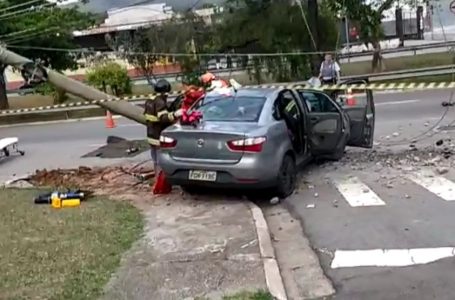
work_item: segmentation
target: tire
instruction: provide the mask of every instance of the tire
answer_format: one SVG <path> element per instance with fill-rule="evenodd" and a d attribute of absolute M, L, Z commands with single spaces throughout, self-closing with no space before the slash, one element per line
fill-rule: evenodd
<path fill-rule="evenodd" d="M 293 158 L 289 155 L 285 155 L 283 159 L 279 170 L 278 177 L 278 183 L 276 189 L 276 195 L 281 198 L 285 198 L 291 195 L 294 191 L 296 186 L 297 178 L 297 171 L 296 164 Z"/>
<path fill-rule="evenodd" d="M 338 161 L 342 158 L 343 158 L 345 150 L 345 147 L 344 147 L 339 150 L 338 150 L 328 157 L 327 160 L 332 161 Z"/>

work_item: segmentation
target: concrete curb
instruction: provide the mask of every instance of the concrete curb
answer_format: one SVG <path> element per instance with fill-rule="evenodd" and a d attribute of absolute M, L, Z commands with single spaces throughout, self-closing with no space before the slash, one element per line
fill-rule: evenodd
<path fill-rule="evenodd" d="M 73 123 L 85 121 L 91 121 L 102 120 L 106 118 L 105 116 L 101 116 L 97 117 L 78 118 L 72 119 L 67 119 L 48 121 L 44 121 L 32 122 L 22 123 L 10 124 L 0 125 L 0 128 L 8 128 L 26 126 L 32 126 L 47 125 L 63 123 Z M 123 116 L 116 115 L 112 117 L 114 118 L 112 119 L 117 119 L 124 118 Z"/>
<path fill-rule="evenodd" d="M 273 247 L 269 229 L 266 221 L 261 209 L 256 204 L 249 202 L 248 207 L 249 205 L 255 225 L 258 238 L 258 242 L 262 259 L 263 260 L 265 277 L 267 286 L 272 296 L 279 300 L 287 300 L 287 297 L 282 277 L 275 255 L 274 249 Z"/>

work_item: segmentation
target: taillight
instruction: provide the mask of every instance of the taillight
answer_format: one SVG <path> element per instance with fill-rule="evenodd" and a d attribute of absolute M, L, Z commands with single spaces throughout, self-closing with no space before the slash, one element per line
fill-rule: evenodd
<path fill-rule="evenodd" d="M 173 138 L 161 135 L 160 138 L 160 147 L 163 148 L 172 148 L 176 146 L 177 142 L 177 140 L 173 139 Z"/>
<path fill-rule="evenodd" d="M 266 137 L 254 137 L 250 138 L 243 139 L 228 141 L 227 144 L 228 148 L 232 151 L 241 152 L 261 152 L 263 147 L 263 145 L 266 141 Z"/>

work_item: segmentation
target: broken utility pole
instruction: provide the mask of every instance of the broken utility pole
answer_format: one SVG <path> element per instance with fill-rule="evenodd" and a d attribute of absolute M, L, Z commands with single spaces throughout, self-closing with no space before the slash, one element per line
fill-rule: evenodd
<path fill-rule="evenodd" d="M 75 95 L 87 100 L 98 100 L 112 98 L 112 96 L 100 91 L 81 82 L 67 77 L 55 71 L 37 65 L 37 68 L 43 68 L 47 74 L 47 80 L 52 84 L 66 91 L 71 94 Z M 115 102 L 97 103 L 96 104 L 114 113 L 118 114 L 142 124 L 145 124 L 145 119 L 141 108 L 126 101 L 113 101 Z M 8 50 L 0 45 L 0 64 L 10 65 L 19 69 L 23 69 L 26 64 L 34 64 L 34 62 L 28 59 Z"/>

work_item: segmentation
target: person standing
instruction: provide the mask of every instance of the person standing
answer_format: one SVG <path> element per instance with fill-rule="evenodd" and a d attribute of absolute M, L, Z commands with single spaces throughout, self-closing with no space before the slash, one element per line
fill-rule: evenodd
<path fill-rule="evenodd" d="M 326 54 L 325 59 L 322 63 L 320 68 L 320 72 L 319 76 L 323 85 L 326 84 L 337 84 L 340 78 L 340 71 L 341 71 L 340 67 L 337 62 L 332 59 L 332 55 L 330 54 Z"/>
<path fill-rule="evenodd" d="M 155 177 L 159 175 L 159 168 L 157 160 L 157 154 L 160 144 L 160 136 L 162 131 L 169 126 L 174 123 L 176 119 L 182 116 L 182 109 L 178 109 L 174 112 L 168 112 L 167 95 L 171 90 L 171 85 L 166 79 L 159 79 L 154 86 L 154 90 L 157 95 L 153 98 L 147 100 L 145 104 L 144 113 L 146 119 L 147 135 L 147 140 L 151 148 L 151 155 L 154 166 Z"/>

